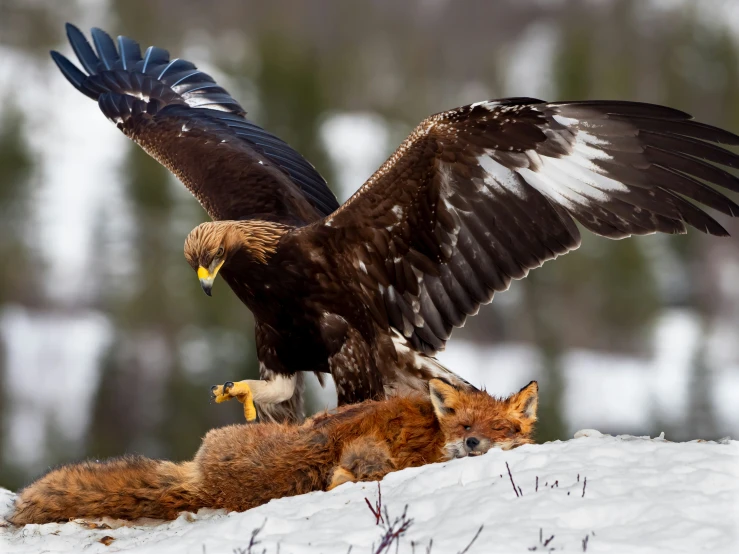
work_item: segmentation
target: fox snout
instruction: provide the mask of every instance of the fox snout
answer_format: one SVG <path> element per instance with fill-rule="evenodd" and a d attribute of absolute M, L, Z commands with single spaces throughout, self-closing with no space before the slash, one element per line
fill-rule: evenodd
<path fill-rule="evenodd" d="M 461 439 L 448 442 L 445 447 L 448 459 L 480 455 L 486 453 L 494 444 L 487 438 L 472 435 Z"/>
<path fill-rule="evenodd" d="M 479 438 L 475 436 L 468 436 L 464 442 L 464 446 L 466 451 L 466 455 L 471 456 L 475 456 L 483 454 L 487 452 L 491 448 L 492 444 L 490 440 L 485 438 Z"/>

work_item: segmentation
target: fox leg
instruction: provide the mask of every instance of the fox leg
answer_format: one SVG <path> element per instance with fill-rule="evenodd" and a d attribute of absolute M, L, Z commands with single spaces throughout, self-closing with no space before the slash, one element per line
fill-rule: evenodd
<path fill-rule="evenodd" d="M 331 482 L 326 490 L 330 490 L 346 482 L 375 481 L 382 479 L 386 474 L 397 469 L 386 443 L 370 437 L 364 437 L 355 440 L 345 446 L 342 452 L 339 464 L 333 469 Z"/>

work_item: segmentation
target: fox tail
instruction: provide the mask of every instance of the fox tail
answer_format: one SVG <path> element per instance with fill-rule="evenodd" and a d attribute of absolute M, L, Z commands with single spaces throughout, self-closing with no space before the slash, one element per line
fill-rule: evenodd
<path fill-rule="evenodd" d="M 8 521 L 14 524 L 61 522 L 76 518 L 100 518 L 104 516 L 131 520 L 139 518 L 175 519 L 180 511 L 195 511 L 203 505 L 199 491 L 197 471 L 193 462 L 176 463 L 154 460 L 139 456 L 126 456 L 101 462 L 91 461 L 59 467 L 51 471 L 21 491 L 16 499 L 15 510 Z"/>

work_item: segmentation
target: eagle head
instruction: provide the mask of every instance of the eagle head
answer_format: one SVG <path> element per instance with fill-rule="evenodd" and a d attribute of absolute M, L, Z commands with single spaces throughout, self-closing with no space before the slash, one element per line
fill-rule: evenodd
<path fill-rule="evenodd" d="M 248 221 L 215 221 L 202 223 L 192 230 L 186 239 L 184 247 L 185 258 L 197 274 L 204 292 L 210 297 L 213 284 L 218 272 L 239 254 L 248 256 L 248 260 L 257 263 L 266 264 L 270 256 L 275 252 L 281 236 L 290 229 L 286 226 L 268 221 L 250 220 Z"/>

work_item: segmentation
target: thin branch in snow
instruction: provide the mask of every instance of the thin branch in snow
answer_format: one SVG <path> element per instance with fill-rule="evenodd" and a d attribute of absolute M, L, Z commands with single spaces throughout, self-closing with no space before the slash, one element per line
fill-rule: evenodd
<path fill-rule="evenodd" d="M 430 538 L 429 541 L 428 545 L 426 547 L 425 554 L 430 554 L 432 549 L 433 543 L 433 538 Z M 413 554 L 415 554 L 415 548 L 418 543 L 414 542 L 416 541 L 411 541 L 412 553 Z"/>
<path fill-rule="evenodd" d="M 544 530 L 539 526 L 539 544 L 545 548 L 554 540 L 554 534 L 546 540 L 544 540 Z M 539 546 L 530 546 L 529 549 L 531 551 L 539 550 Z M 556 549 L 552 546 L 549 550 L 549 553 Z"/>
<path fill-rule="evenodd" d="M 577 481 L 579 484 L 580 479 L 580 475 L 578 472 L 577 477 Z"/>
<path fill-rule="evenodd" d="M 429 539 L 429 542 L 426 547 L 425 554 L 430 554 L 432 549 L 433 543 L 433 538 Z M 412 553 L 413 554 L 415 554 L 415 548 L 418 543 L 414 542 L 416 541 L 411 541 Z"/>
<path fill-rule="evenodd" d="M 252 530 L 250 541 L 247 548 L 235 548 L 233 551 L 234 554 L 257 554 L 254 548 L 261 543 L 257 538 L 264 528 L 266 524 L 267 520 L 266 517 L 261 526 Z M 266 554 L 266 549 L 262 550 L 262 554 Z M 279 550 L 279 544 L 278 546 L 278 552 Z"/>
<path fill-rule="evenodd" d="M 516 498 L 521 496 L 516 488 L 515 482 L 514 482 L 510 468 L 508 464 L 508 462 L 505 462 L 513 489 L 515 494 L 516 494 Z"/>
<path fill-rule="evenodd" d="M 373 507 L 370 502 L 368 498 L 365 497 L 365 501 L 368 507 L 376 519 L 376 525 L 380 525 L 380 522 L 385 523 L 382 514 L 382 502 L 380 482 L 377 482 L 378 490 L 378 497 L 375 502 L 375 506 Z"/>
<path fill-rule="evenodd" d="M 584 497 L 585 495 L 587 480 L 586 476 L 585 478 L 584 476 L 583 487 L 582 496 L 580 497 Z"/>
<path fill-rule="evenodd" d="M 538 474 L 536 477 L 536 481 L 535 492 L 538 492 L 539 480 Z"/>
<path fill-rule="evenodd" d="M 589 535 L 586 535 L 584 539 L 582 541 L 582 551 L 585 552 L 587 551 L 587 547 L 589 538 Z"/>
<path fill-rule="evenodd" d="M 401 537 L 405 534 L 413 523 L 413 520 L 407 517 L 407 513 L 408 505 L 406 505 L 401 516 L 391 521 L 387 509 L 384 510 L 384 521 L 383 525 L 385 532 L 378 546 L 374 551 L 374 554 L 381 554 L 389 552 L 390 547 L 395 543 L 397 548 Z"/>
<path fill-rule="evenodd" d="M 431 552 L 433 544 L 433 539 L 432 537 L 429 541 L 428 545 L 426 545 L 425 554 L 431 554 Z M 415 547 L 419 544 L 414 541 L 411 541 L 412 554 L 415 554 Z"/>
<path fill-rule="evenodd" d="M 469 550 L 470 548 L 477 539 L 481 533 L 485 525 L 481 525 L 476 533 L 470 542 L 462 551 L 458 552 L 458 554 L 466 554 Z"/>
<path fill-rule="evenodd" d="M 546 548 L 549 544 L 555 537 L 554 533 L 547 539 L 543 541 L 543 530 L 541 527 L 539 530 L 539 541 L 540 545 Z M 528 547 L 528 551 L 538 551 L 538 546 Z M 552 547 L 548 549 L 550 552 L 556 549 Z"/>

